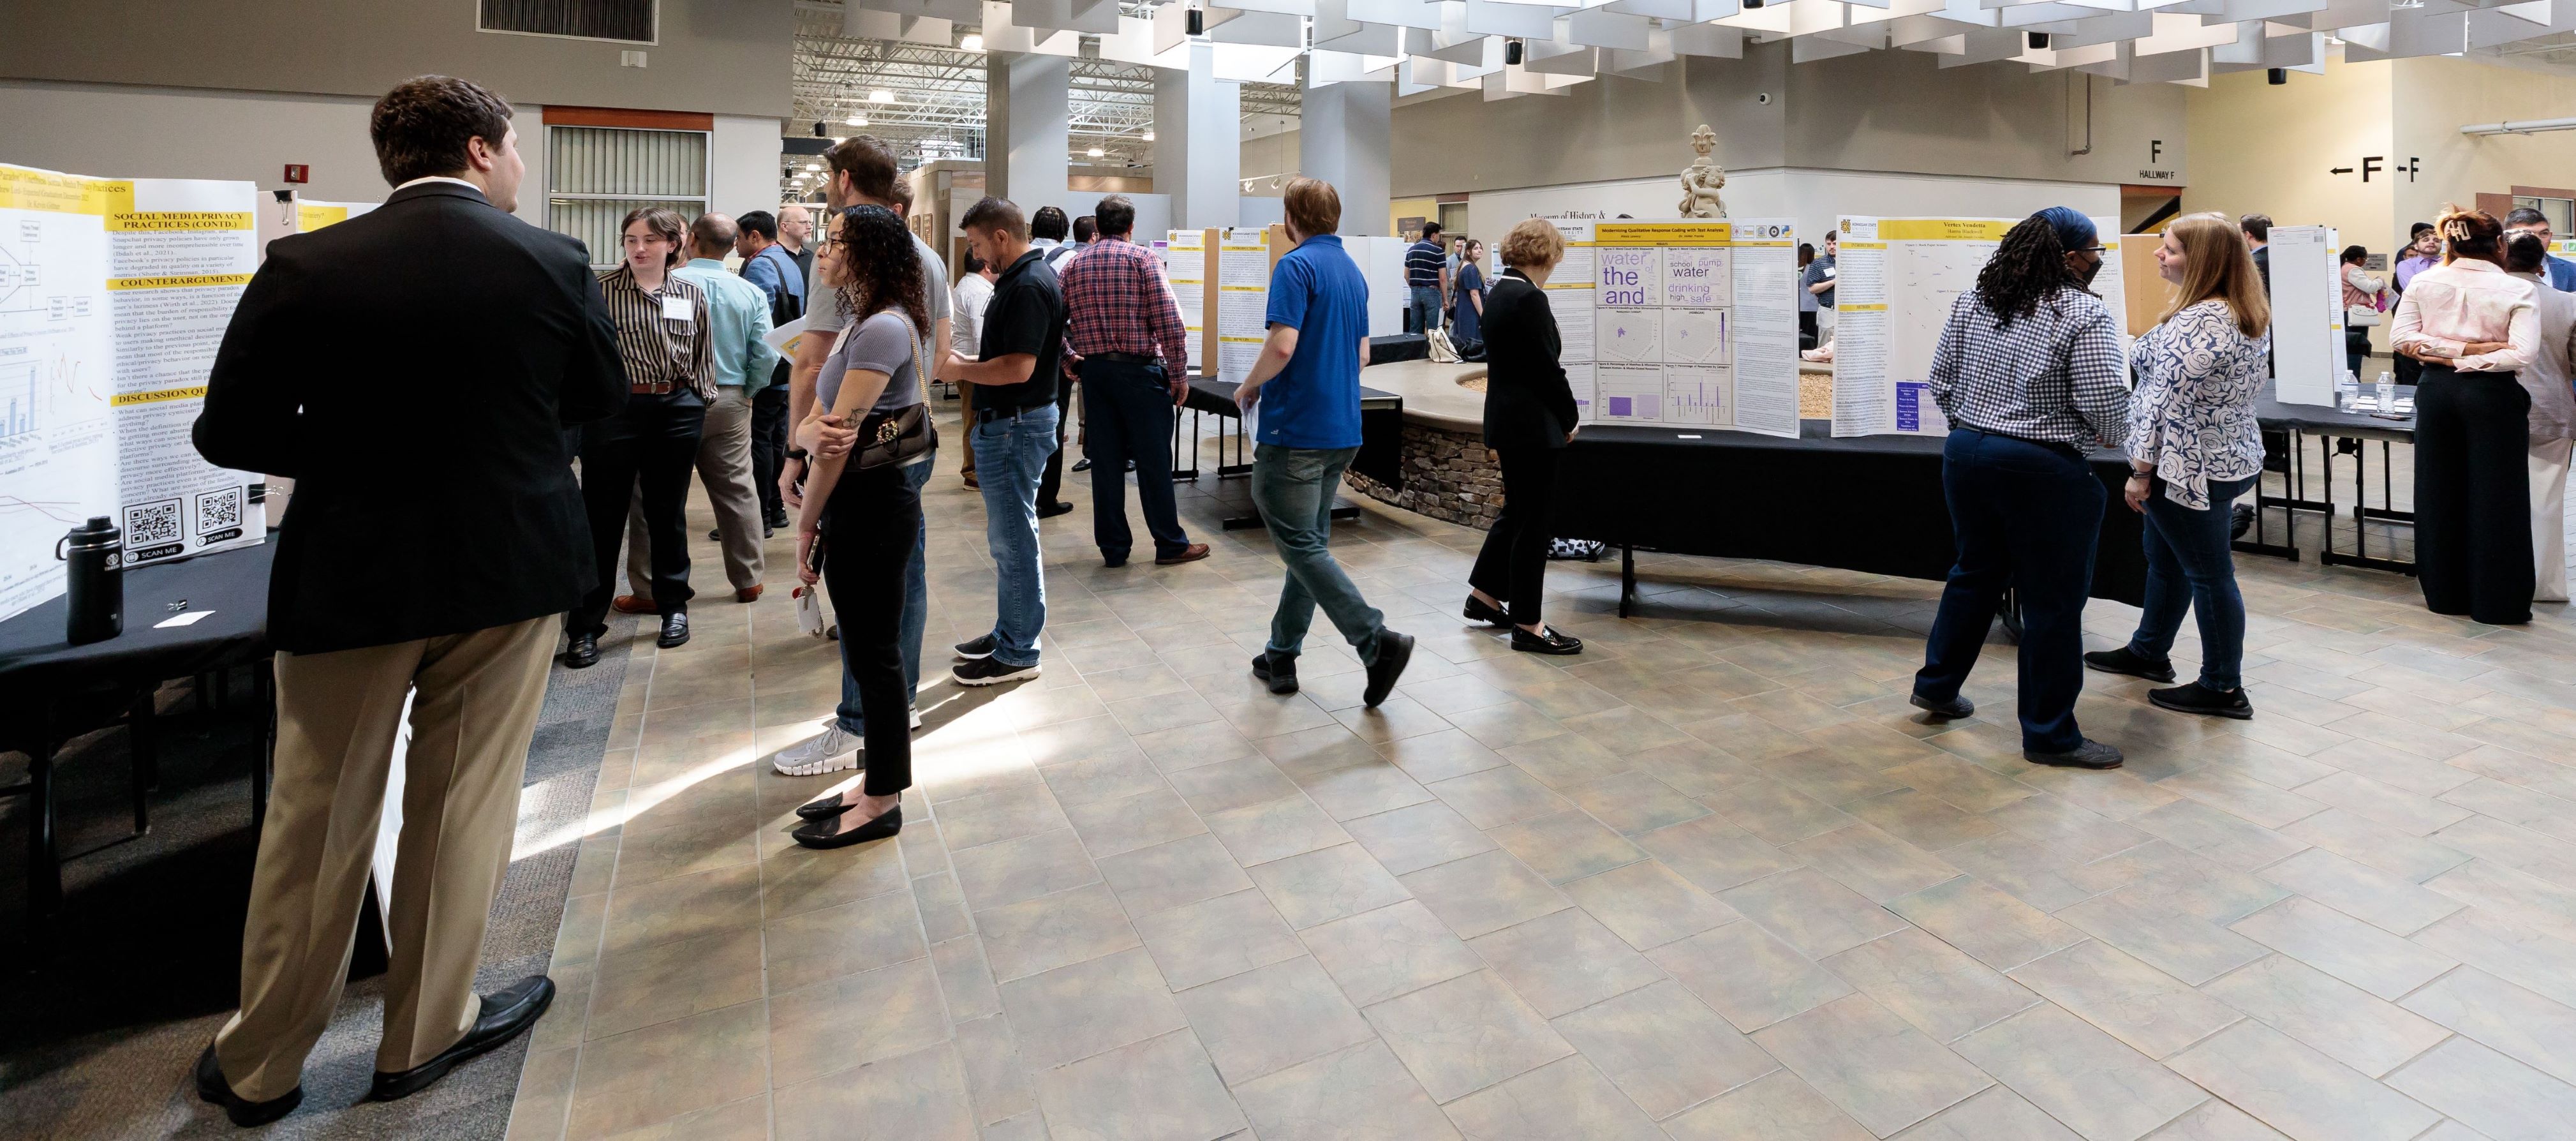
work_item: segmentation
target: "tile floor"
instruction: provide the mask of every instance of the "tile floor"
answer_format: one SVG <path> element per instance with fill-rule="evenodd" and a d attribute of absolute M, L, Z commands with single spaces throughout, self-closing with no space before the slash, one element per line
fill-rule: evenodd
<path fill-rule="evenodd" d="M 1357 663 L 1327 632 L 1307 650 L 1303 694 L 1272 698 L 1247 676 L 1280 576 L 1261 532 L 1219 532 L 1214 499 L 1186 498 L 1187 521 L 1217 556 L 1187 568 L 1099 567 L 1083 511 L 1047 523 L 1050 607 L 1044 677 L 1013 689 L 962 691 L 940 680 L 947 644 L 984 631 L 991 601 L 980 506 L 945 456 L 926 501 L 933 594 L 909 826 L 897 842 L 821 854 L 788 843 L 789 808 L 848 781 L 775 777 L 765 756 L 811 733 L 837 694 L 834 648 L 798 634 L 781 579 L 759 605 L 703 604 L 687 648 L 639 646 L 586 836 L 554 961 L 563 997 L 535 1033 L 510 1137 L 1215 1139 L 1220 1138 L 2471 1138 L 2567 1137 L 2576 1104 L 2576 624 L 2556 605 L 2529 629 L 2488 630 L 2422 612 L 2406 578 L 2244 557 L 2254 722 L 2202 722 L 2146 706 L 2141 682 L 2092 675 L 2080 712 L 2087 730 L 2128 750 L 2122 772 L 2038 770 L 2017 755 L 2010 649 L 1997 645 L 1969 689 L 1986 716 L 1927 725 L 1903 701 L 1937 585 L 1790 566 L 1644 557 L 1645 615 L 1615 619 L 1615 564 L 1552 567 L 1550 618 L 1590 643 L 1580 658 L 1529 658 L 1453 617 L 1478 533 L 1378 508 L 1337 530 L 1335 552 L 1419 651 L 1394 700 L 1364 712 Z M 2096 603 L 2092 642 L 2115 645 L 2136 612 Z"/>

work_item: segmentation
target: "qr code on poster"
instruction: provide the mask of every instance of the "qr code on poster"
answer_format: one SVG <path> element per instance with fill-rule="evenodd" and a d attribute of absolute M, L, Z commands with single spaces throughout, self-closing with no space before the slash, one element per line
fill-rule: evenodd
<path fill-rule="evenodd" d="M 241 526 L 243 488 L 235 487 L 196 496 L 196 522 L 195 533 L 202 536 Z"/>
<path fill-rule="evenodd" d="M 125 512 L 125 537 L 127 545 L 134 546 L 173 542 L 181 540 L 181 501 L 175 500 L 128 506 Z"/>

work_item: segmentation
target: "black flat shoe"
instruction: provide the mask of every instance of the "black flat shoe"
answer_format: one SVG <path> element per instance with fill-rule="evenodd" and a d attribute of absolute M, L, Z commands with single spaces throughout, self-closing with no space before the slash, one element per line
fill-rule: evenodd
<path fill-rule="evenodd" d="M 2150 660 L 2125 646 L 2115 650 L 2088 652 L 2082 656 L 2087 667 L 2102 672 L 2140 677 L 2155 681 L 2173 682 L 2176 675 L 2170 660 Z"/>
<path fill-rule="evenodd" d="M 794 812 L 798 817 L 808 821 L 829 819 L 843 814 L 852 805 L 843 793 L 835 793 L 828 796 L 811 801 L 799 806 Z"/>
<path fill-rule="evenodd" d="M 2254 716 L 2249 700 L 2242 689 L 2224 692 L 2213 690 L 2194 682 L 2173 688 L 2152 690 L 2147 695 L 2150 702 L 2157 707 L 2184 713 L 2248 720 Z"/>
<path fill-rule="evenodd" d="M 583 634 L 573 636 L 563 657 L 564 666 L 571 669 L 586 669 L 598 663 L 600 657 L 597 635 Z"/>
<path fill-rule="evenodd" d="M 1068 501 L 1059 501 L 1052 504 L 1043 504 L 1038 507 L 1035 513 L 1038 518 L 1043 519 L 1051 518 L 1067 514 L 1074 510 L 1074 504 Z"/>
<path fill-rule="evenodd" d="M 1494 626 L 1507 626 L 1511 625 L 1506 611 L 1501 607 L 1489 605 L 1471 594 L 1466 599 L 1463 606 L 1462 613 L 1467 620 Z"/>
<path fill-rule="evenodd" d="M 1410 636 L 1388 629 L 1379 632 L 1377 658 L 1366 666 L 1366 684 L 1363 695 L 1365 707 L 1376 708 L 1389 696 L 1410 660 L 1415 640 Z"/>
<path fill-rule="evenodd" d="M 1583 646 L 1581 640 L 1542 626 L 1543 634 L 1533 635 L 1518 627 L 1512 629 L 1510 637 L 1511 648 L 1516 651 L 1552 655 L 1572 655 L 1581 653 Z"/>
<path fill-rule="evenodd" d="M 230 1088 L 217 1060 L 214 1047 L 211 1041 L 197 1063 L 195 1074 L 198 1095 L 202 1100 L 222 1107 L 234 1125 L 244 1127 L 255 1127 L 275 1121 L 289 1114 L 300 1105 L 304 1095 L 300 1084 L 278 1098 L 256 1102 L 241 1098 Z"/>
<path fill-rule="evenodd" d="M 1950 720 L 1963 719 L 1974 715 L 1975 707 L 1971 701 L 1963 696 L 1956 696 L 1945 702 L 1937 702 L 1918 693 L 1909 694 L 1909 703 L 1934 715 L 1937 719 Z"/>
<path fill-rule="evenodd" d="M 854 824 L 847 812 L 811 821 L 794 829 L 790 835 L 799 845 L 816 849 L 833 849 L 896 836 L 902 827 L 901 810 L 899 804 L 883 814 Z"/>
<path fill-rule="evenodd" d="M 1076 472 L 1086 472 L 1090 470 L 1092 466 L 1092 460 L 1086 457 L 1078 460 L 1071 466 L 1070 470 Z"/>
<path fill-rule="evenodd" d="M 1267 683 L 1268 691 L 1275 695 L 1284 695 L 1297 692 L 1299 688 L 1294 654 L 1276 654 L 1266 651 L 1252 658 L 1252 674 Z"/>
<path fill-rule="evenodd" d="M 375 1071 L 368 1098 L 379 1101 L 397 1100 L 418 1092 L 435 1083 L 458 1064 L 506 1043 L 533 1025 L 549 1007 L 557 991 L 549 978 L 539 975 L 525 978 L 498 992 L 480 996 L 481 1010 L 474 1024 L 458 1042 L 426 1063 L 398 1072 Z"/>
<path fill-rule="evenodd" d="M 689 623 L 685 612 L 674 612 L 663 615 L 660 633 L 657 639 L 657 646 L 664 648 L 673 648 L 686 644 L 690 639 Z"/>
<path fill-rule="evenodd" d="M 2075 750 L 2055 753 L 2025 750 L 2025 759 L 2032 763 L 2052 766 L 2102 770 L 2122 767 L 2125 758 L 2115 747 L 2087 738 Z"/>

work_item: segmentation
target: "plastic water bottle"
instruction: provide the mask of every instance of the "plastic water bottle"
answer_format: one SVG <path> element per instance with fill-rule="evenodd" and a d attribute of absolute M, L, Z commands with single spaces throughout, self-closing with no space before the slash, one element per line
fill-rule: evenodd
<path fill-rule="evenodd" d="M 2376 382 L 2376 392 L 2380 413 L 2392 416 L 2396 414 L 2397 387 L 2391 372 L 2381 372 Z"/>
<path fill-rule="evenodd" d="M 2355 410 L 2358 399 L 2358 381 L 2353 371 L 2348 368 L 2339 373 L 2336 386 L 2339 407 L 2344 411 L 2349 412 Z"/>

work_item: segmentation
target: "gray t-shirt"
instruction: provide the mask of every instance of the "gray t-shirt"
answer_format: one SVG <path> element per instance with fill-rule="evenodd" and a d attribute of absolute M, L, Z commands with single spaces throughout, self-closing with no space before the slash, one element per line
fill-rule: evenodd
<path fill-rule="evenodd" d="M 862 321 L 854 332 L 843 337 L 822 366 L 817 378 L 816 395 L 820 407 L 828 409 L 834 405 L 848 370 L 885 372 L 890 378 L 883 392 L 869 411 L 887 414 L 923 401 L 917 370 L 919 342 L 914 340 L 905 320 L 892 311 L 881 311 Z"/>
<path fill-rule="evenodd" d="M 840 301 L 838 290 L 825 286 L 819 279 L 819 270 L 809 271 L 807 322 L 809 331 L 835 332 L 848 325 L 851 314 Z M 915 235 L 911 239 L 920 258 L 930 319 L 934 323 L 951 317 L 948 275 L 944 262 L 933 248 Z M 921 332 L 925 338 L 930 336 L 933 330 L 926 329 Z"/>

